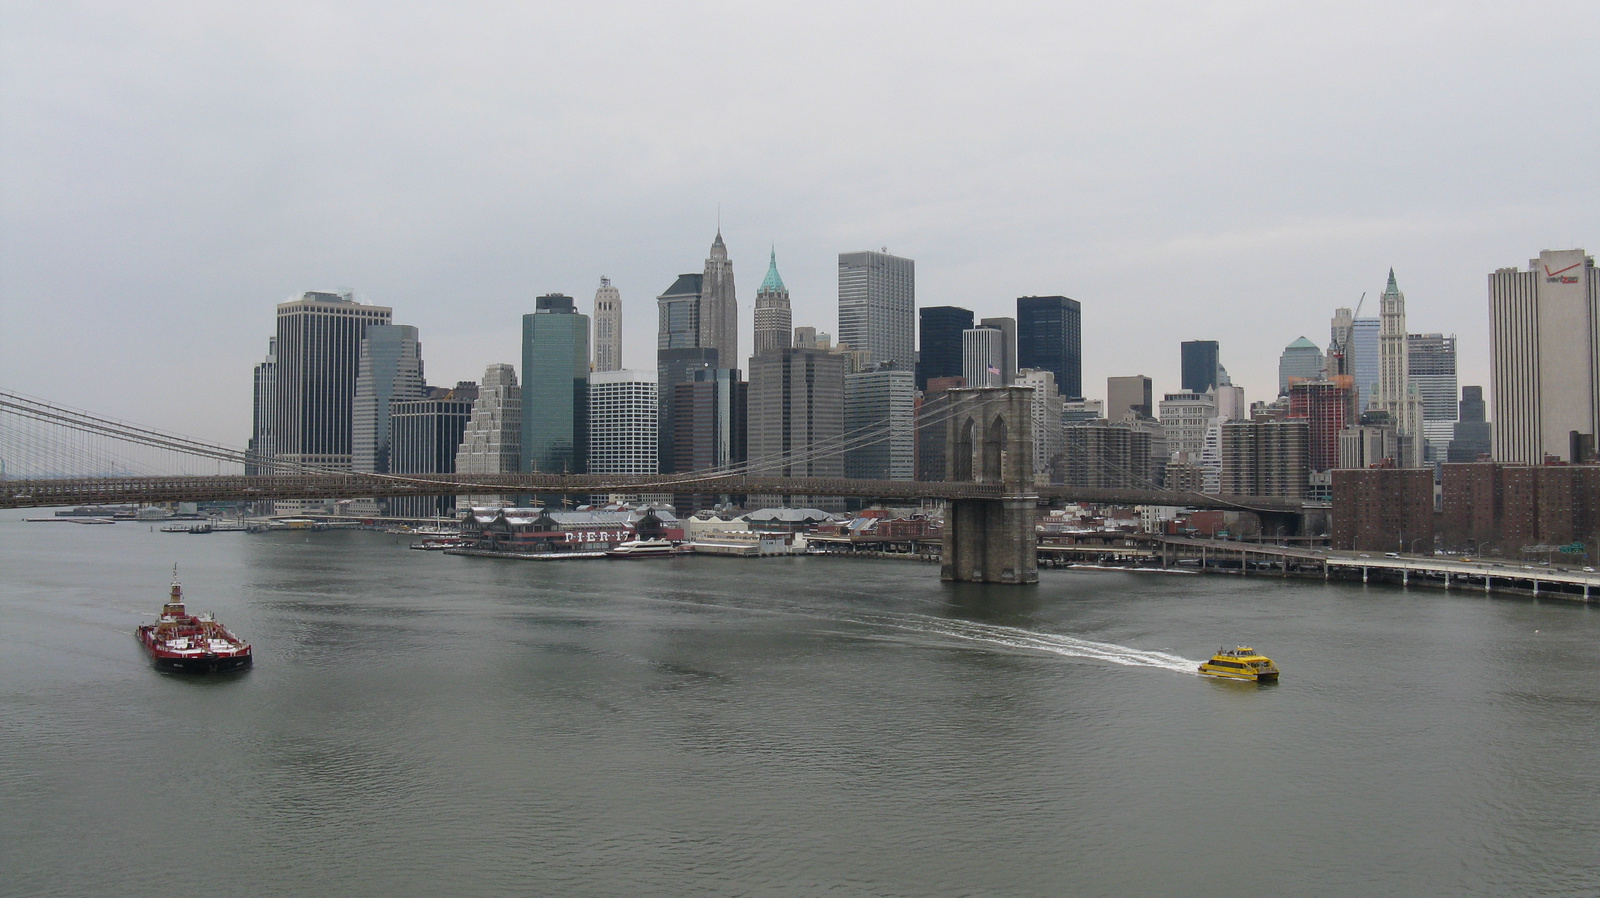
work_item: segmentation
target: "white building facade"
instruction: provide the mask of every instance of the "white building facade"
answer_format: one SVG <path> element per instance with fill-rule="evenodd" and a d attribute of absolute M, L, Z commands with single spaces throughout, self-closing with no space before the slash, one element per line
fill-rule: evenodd
<path fill-rule="evenodd" d="M 620 292 L 607 277 L 602 277 L 595 295 L 593 308 L 594 350 L 593 370 L 600 372 L 616 371 L 622 367 L 622 317 Z"/>
<path fill-rule="evenodd" d="M 591 374 L 589 385 L 589 450 L 588 469 L 591 474 L 656 474 L 659 470 L 658 421 L 658 381 L 656 372 L 621 369 Z"/>
<path fill-rule="evenodd" d="M 1591 443 L 1600 427 L 1600 282 L 1592 258 L 1582 249 L 1543 252 L 1529 263 L 1528 272 L 1506 267 L 1489 275 L 1494 461 L 1512 464 L 1541 464 L 1547 455 L 1575 462 L 1572 434 L 1587 435 Z"/>

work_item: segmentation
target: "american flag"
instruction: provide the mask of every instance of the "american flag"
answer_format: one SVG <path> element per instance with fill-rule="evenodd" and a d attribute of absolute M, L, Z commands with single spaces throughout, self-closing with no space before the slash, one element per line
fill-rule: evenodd
<path fill-rule="evenodd" d="M 991 363 L 987 368 L 987 370 L 990 375 L 998 377 L 1001 373 L 1000 369 Z"/>

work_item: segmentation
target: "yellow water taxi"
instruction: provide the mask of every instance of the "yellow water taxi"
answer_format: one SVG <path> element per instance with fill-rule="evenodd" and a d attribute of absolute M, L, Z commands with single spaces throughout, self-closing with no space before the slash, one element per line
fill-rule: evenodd
<path fill-rule="evenodd" d="M 1280 671 L 1271 659 L 1258 653 L 1252 647 L 1240 646 L 1233 649 L 1221 649 L 1208 661 L 1199 665 L 1199 672 L 1205 675 L 1226 678 L 1259 681 L 1277 681 Z"/>

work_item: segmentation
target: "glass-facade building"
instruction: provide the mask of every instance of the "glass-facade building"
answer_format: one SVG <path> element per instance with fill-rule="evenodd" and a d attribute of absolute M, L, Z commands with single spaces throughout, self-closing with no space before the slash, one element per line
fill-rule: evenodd
<path fill-rule="evenodd" d="M 1028 296 L 1017 299 L 1017 367 L 1052 371 L 1060 396 L 1070 399 L 1082 398 L 1081 307 L 1079 302 L 1063 296 Z"/>
<path fill-rule="evenodd" d="M 589 317 L 576 312 L 572 298 L 559 293 L 537 297 L 535 313 L 523 315 L 521 452 L 523 471 L 546 473 L 585 473 L 589 456 L 588 425 Z"/>
<path fill-rule="evenodd" d="M 920 338 L 915 383 L 916 390 L 926 392 L 929 378 L 963 376 L 962 333 L 974 327 L 974 314 L 971 310 L 950 306 L 924 307 L 919 310 Z"/>
<path fill-rule="evenodd" d="M 1181 344 L 1181 376 L 1182 392 L 1201 395 L 1219 384 L 1218 372 L 1220 367 L 1219 346 L 1218 341 L 1186 341 Z"/>

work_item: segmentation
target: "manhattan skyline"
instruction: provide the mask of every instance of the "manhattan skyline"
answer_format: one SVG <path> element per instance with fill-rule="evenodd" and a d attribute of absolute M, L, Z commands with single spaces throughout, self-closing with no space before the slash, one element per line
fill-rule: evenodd
<path fill-rule="evenodd" d="M 1218 339 L 1231 376 L 1253 399 L 1270 395 L 1280 348 L 1302 333 L 1321 344 L 1331 310 L 1378 296 L 1391 265 L 1406 286 L 1411 330 L 1459 335 L 1460 383 L 1488 383 L 1488 273 L 1541 251 L 1600 245 L 1600 192 L 1591 115 L 1539 116 L 1536 99 L 1587 109 L 1600 92 L 1582 43 L 1505 44 L 1530 14 L 1591 32 L 1600 12 L 1572 2 L 1444 17 L 1423 3 L 1313 11 L 1195 11 L 1176 4 L 1121 10 L 1035 12 L 1005 5 L 976 23 L 953 8 L 866 7 L 860 34 L 835 32 L 829 6 L 782 14 L 604 5 L 547 18 L 506 7 L 451 13 L 401 5 L 382 21 L 351 6 L 291 7 L 283 17 L 157 3 L 84 17 L 67 6 L 5 11 L 0 146 L 10 197 L 0 216 L 0 383 L 24 392 L 229 444 L 248 431 L 249 364 L 272 329 L 271 306 L 304 291 L 346 288 L 422 331 L 432 381 L 476 380 L 487 364 L 517 360 L 518 320 L 542 293 L 589 297 L 600 275 L 611 276 L 624 301 L 624 368 L 652 368 L 654 295 L 701 258 L 719 220 L 737 276 L 753 286 L 775 241 L 797 321 L 837 334 L 837 254 L 882 248 L 917 262 L 917 306 L 961 305 L 984 317 L 1011 314 L 1017 296 L 1061 293 L 1083 303 L 1084 381 L 1148 373 L 1162 393 L 1179 388 L 1179 342 Z M 672 36 L 693 34 L 700 13 L 724 22 L 716 47 L 694 58 L 668 53 Z M 1492 123 L 1508 108 L 1540 136 L 1512 142 Z M 740 347 L 752 347 L 753 290 L 740 291 Z M 1150 347 L 1137 371 L 1124 363 L 1128 346 Z"/>

